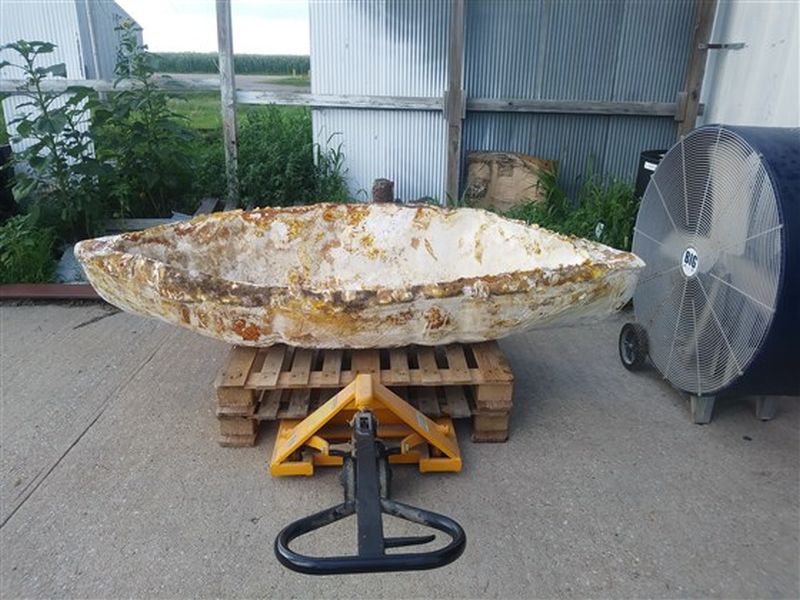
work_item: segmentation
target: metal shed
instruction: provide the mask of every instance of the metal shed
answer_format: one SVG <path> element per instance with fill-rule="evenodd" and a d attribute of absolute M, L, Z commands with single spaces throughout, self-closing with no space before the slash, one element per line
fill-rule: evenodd
<path fill-rule="evenodd" d="M 621 0 L 602 2 L 560 2 L 552 0 L 433 0 L 310 1 L 312 94 L 388 97 L 381 108 L 315 108 L 313 114 L 315 142 L 342 147 L 349 168 L 351 192 L 363 196 L 376 176 L 396 180 L 397 197 L 407 201 L 423 197 L 452 198 L 459 182 L 458 169 L 469 150 L 501 150 L 521 152 L 559 161 L 561 182 L 571 192 L 590 165 L 594 172 L 632 179 L 641 150 L 671 145 L 683 121 L 691 120 L 692 63 L 699 61 L 694 38 L 712 23 L 714 3 L 679 0 L 660 2 Z"/>
<path fill-rule="evenodd" d="M 135 22 L 128 13 L 112 1 L 97 2 L 90 0 L 43 1 L 39 0 L 12 0 L 0 2 L 0 45 L 19 40 L 52 42 L 57 46 L 53 53 L 41 57 L 40 66 L 65 63 L 67 80 L 114 79 L 114 69 L 119 38 L 115 28 L 124 18 Z M 10 96 L 2 101 L 5 120 L 10 121 L 18 112 L 18 105 L 25 100 L 19 96 Z M 17 61 L 10 51 L 2 51 L 0 55 L 0 60 Z M 7 69 L 2 75 L 13 78 L 21 77 L 20 73 Z M 14 145 L 14 151 L 20 151 L 25 143 Z"/>

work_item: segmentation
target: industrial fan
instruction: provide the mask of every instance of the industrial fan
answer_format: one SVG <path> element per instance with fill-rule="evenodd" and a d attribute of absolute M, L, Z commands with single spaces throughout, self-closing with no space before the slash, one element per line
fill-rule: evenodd
<path fill-rule="evenodd" d="M 715 398 L 724 395 L 757 395 L 757 415 L 766 421 L 774 411 L 774 396 L 800 394 L 800 129 L 706 126 L 692 131 L 666 153 L 650 180 L 641 204 L 634 232 L 633 251 L 647 263 L 633 296 L 636 323 L 626 323 L 619 335 L 620 360 L 631 371 L 645 366 L 647 356 L 672 386 L 690 394 L 694 422 L 709 423 Z"/>

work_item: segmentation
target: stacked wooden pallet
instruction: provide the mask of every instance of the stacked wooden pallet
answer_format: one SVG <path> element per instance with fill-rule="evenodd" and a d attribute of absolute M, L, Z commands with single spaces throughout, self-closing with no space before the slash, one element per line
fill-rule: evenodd
<path fill-rule="evenodd" d="M 473 344 L 452 344 L 447 346 L 357 350 L 316 350 L 277 345 L 265 348 L 233 347 L 216 381 L 217 413 L 220 425 L 220 444 L 226 446 L 254 446 L 261 421 L 303 418 L 352 381 L 358 373 L 369 373 L 428 416 L 448 416 L 454 419 L 472 417 L 472 440 L 476 442 L 502 442 L 508 438 L 509 413 L 512 405 L 513 377 L 509 366 L 497 343 L 493 341 Z"/>

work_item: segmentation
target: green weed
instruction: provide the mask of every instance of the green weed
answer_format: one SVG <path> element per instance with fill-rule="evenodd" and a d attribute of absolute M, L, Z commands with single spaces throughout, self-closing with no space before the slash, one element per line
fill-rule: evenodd
<path fill-rule="evenodd" d="M 34 214 L 13 216 L 0 225 L 0 284 L 17 283 L 34 283 L 51 281 L 55 267 L 53 252 L 55 236 L 52 230 L 48 228 L 37 228 Z"/>
<path fill-rule="evenodd" d="M 303 75 L 308 74 L 310 67 L 310 57 L 306 55 L 275 55 L 235 54 L 234 59 L 234 72 L 241 74 Z M 154 55 L 154 65 L 157 72 L 176 73 L 218 73 L 218 53 L 172 52 L 164 52 Z"/>
<path fill-rule="evenodd" d="M 582 182 L 575 203 L 570 199 L 559 185 L 556 171 L 546 171 L 540 177 L 540 184 L 545 193 L 543 201 L 522 204 L 506 212 L 506 216 L 537 224 L 554 231 L 598 241 L 618 249 L 631 250 L 632 235 L 639 204 L 632 185 L 621 180 L 600 178 L 594 175 L 590 169 Z"/>

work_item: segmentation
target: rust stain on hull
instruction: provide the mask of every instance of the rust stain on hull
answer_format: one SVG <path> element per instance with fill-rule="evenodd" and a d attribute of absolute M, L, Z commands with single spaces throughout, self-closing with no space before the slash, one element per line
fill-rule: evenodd
<path fill-rule="evenodd" d="M 74 251 L 99 295 L 122 309 L 163 320 L 230 343 L 263 347 L 278 342 L 308 347 L 384 347 L 417 344 L 429 345 L 495 339 L 533 326 L 600 317 L 624 305 L 631 296 L 642 261 L 631 254 L 588 241 L 560 235 L 476 209 L 443 209 L 427 206 L 317 204 L 312 206 L 218 213 L 148 230 L 80 242 Z"/>

